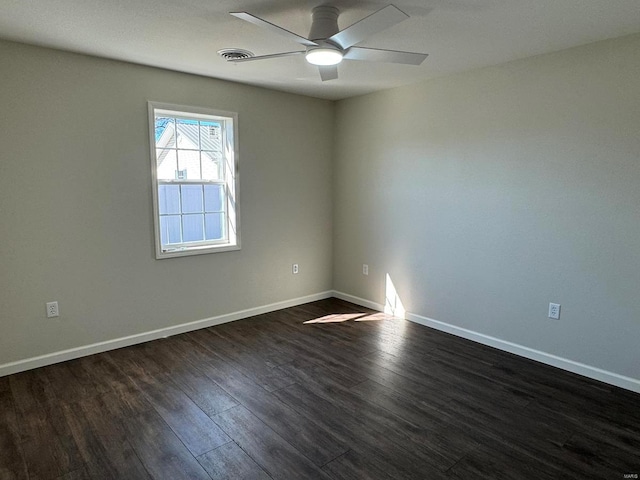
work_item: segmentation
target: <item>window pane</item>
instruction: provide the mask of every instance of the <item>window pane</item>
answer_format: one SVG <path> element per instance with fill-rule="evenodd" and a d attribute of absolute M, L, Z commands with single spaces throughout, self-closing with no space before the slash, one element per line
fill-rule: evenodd
<path fill-rule="evenodd" d="M 222 179 L 222 174 L 221 170 L 222 162 L 222 156 L 220 153 L 208 151 L 201 152 L 202 166 L 202 175 L 203 179 L 213 180 L 217 180 Z"/>
<path fill-rule="evenodd" d="M 155 116 L 155 138 L 156 146 L 162 148 L 175 147 L 175 119 L 167 117 L 161 117 Z"/>
<path fill-rule="evenodd" d="M 180 214 L 180 197 L 179 186 L 175 185 L 158 185 L 158 206 L 160 215 L 175 214 Z"/>
<path fill-rule="evenodd" d="M 215 213 L 213 214 L 206 214 L 206 240 L 219 240 L 225 238 L 225 232 L 224 213 Z"/>
<path fill-rule="evenodd" d="M 162 245 L 182 243 L 181 231 L 180 215 L 173 215 L 171 216 L 161 216 L 160 219 L 161 241 Z"/>
<path fill-rule="evenodd" d="M 171 149 L 156 149 L 157 175 L 159 180 L 170 180 L 175 178 L 177 166 L 177 160 L 176 151 Z"/>
<path fill-rule="evenodd" d="M 204 185 L 205 199 L 205 212 L 219 212 L 224 210 L 223 205 L 223 192 L 224 190 L 222 185 Z"/>
<path fill-rule="evenodd" d="M 182 179 L 200 179 L 200 152 L 196 151 L 178 150 L 178 170 L 182 171 L 186 169 L 186 177 L 179 177 Z"/>
<path fill-rule="evenodd" d="M 222 137 L 221 124 L 217 122 L 200 121 L 200 128 L 201 150 L 210 150 L 220 152 L 222 151 L 221 144 L 222 146 Z"/>
<path fill-rule="evenodd" d="M 202 185 L 182 185 L 181 189 L 182 197 L 182 213 L 203 213 L 203 198 Z"/>
<path fill-rule="evenodd" d="M 200 241 L 204 240 L 204 232 L 203 217 L 202 213 L 197 215 L 182 215 L 183 229 L 183 242 L 189 242 Z"/>
<path fill-rule="evenodd" d="M 151 164 L 152 176 L 155 180 L 154 210 L 156 215 L 158 249 L 155 258 L 163 258 L 204 253 L 220 252 L 239 248 L 239 232 L 237 224 L 235 198 L 237 188 L 235 146 L 233 139 L 237 115 L 199 107 L 194 113 L 189 106 L 177 108 L 173 105 L 148 102 L 152 113 L 150 126 L 152 141 Z"/>
<path fill-rule="evenodd" d="M 176 119 L 177 129 L 177 147 L 184 149 L 193 149 L 197 150 L 200 148 L 199 143 L 199 138 L 198 121 L 196 120 Z"/>

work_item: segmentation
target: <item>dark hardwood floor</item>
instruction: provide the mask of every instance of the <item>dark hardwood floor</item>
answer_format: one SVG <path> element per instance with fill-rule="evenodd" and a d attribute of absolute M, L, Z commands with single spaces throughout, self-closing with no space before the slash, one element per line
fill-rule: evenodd
<path fill-rule="evenodd" d="M 623 479 L 640 473 L 640 396 L 408 322 L 400 321 L 333 298 L 160 340 L 0 378 L 0 479 L 59 479 L 353 479 Z"/>

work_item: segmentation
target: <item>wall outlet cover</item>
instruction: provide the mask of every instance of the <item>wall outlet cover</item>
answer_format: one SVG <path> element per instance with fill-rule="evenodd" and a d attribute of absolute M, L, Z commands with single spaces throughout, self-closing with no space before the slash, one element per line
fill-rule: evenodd
<path fill-rule="evenodd" d="M 50 302 L 46 303 L 46 310 L 47 318 L 59 317 L 59 313 L 58 302 L 56 301 L 52 302 Z"/>

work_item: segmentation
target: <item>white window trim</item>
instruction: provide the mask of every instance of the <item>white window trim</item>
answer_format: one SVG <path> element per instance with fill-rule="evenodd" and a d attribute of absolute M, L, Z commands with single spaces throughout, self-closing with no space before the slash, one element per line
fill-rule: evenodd
<path fill-rule="evenodd" d="M 239 159 L 238 118 L 238 113 L 205 108 L 148 101 L 149 127 L 149 149 L 151 162 L 154 228 L 156 259 L 161 259 L 213 253 L 240 250 L 241 246 L 240 225 Z M 159 207 L 158 203 L 158 187 L 155 132 L 155 110 L 162 110 L 176 112 L 176 117 L 180 118 L 180 113 L 188 112 L 191 118 L 201 115 L 205 116 L 224 117 L 232 120 L 233 138 L 233 184 L 234 196 L 225 195 L 227 212 L 233 211 L 235 215 L 227 214 L 227 225 L 229 235 L 232 228 L 235 233 L 235 242 L 231 244 L 227 242 L 223 243 L 211 243 L 204 245 L 193 245 L 178 249 L 167 251 L 163 250 L 161 242 Z M 234 226 L 229 224 L 235 222 Z"/>

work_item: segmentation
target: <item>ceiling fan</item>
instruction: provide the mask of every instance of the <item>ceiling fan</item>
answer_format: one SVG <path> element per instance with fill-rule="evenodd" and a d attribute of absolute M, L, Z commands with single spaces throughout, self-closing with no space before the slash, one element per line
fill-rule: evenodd
<path fill-rule="evenodd" d="M 290 39 L 306 47 L 306 50 L 279 53 L 229 60 L 236 63 L 304 54 L 307 62 L 318 66 L 322 82 L 338 78 L 337 65 L 344 59 L 395 63 L 413 65 L 419 65 L 427 58 L 427 54 L 367 48 L 355 46 L 370 36 L 410 17 L 393 5 L 388 5 L 341 31 L 338 27 L 339 10 L 334 6 L 322 5 L 314 8 L 312 12 L 312 23 L 308 39 L 246 12 L 230 12 L 232 16 L 241 19 Z"/>

